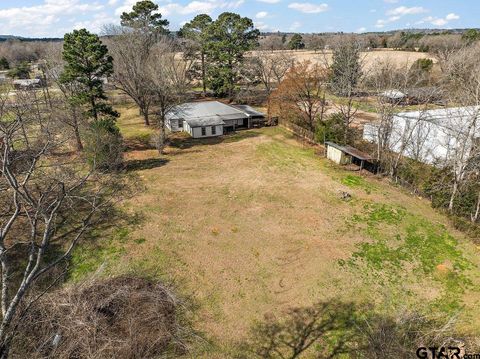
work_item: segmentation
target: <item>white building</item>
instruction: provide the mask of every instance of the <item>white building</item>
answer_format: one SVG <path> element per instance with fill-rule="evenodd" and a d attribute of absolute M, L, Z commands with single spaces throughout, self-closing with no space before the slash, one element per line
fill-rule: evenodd
<path fill-rule="evenodd" d="M 471 150 L 475 142 L 480 142 L 480 105 L 470 107 L 445 108 L 433 110 L 398 113 L 392 120 L 388 127 L 390 133 L 388 147 L 392 151 L 422 162 L 432 164 L 442 164 L 460 148 Z M 386 128 L 381 128 L 379 123 L 369 123 L 364 126 L 363 139 L 377 144 L 379 132 L 386 132 Z M 466 152 L 463 156 L 470 156 Z"/>
<path fill-rule="evenodd" d="M 233 105 L 227 105 L 217 101 L 206 101 L 202 102 L 197 102 L 185 103 L 174 107 L 166 116 L 166 127 L 173 132 L 184 131 L 188 133 L 195 138 L 220 136 L 227 132 L 234 131 L 239 128 L 250 128 L 257 124 L 264 122 L 264 115 L 248 106 L 242 105 L 235 106 Z"/>

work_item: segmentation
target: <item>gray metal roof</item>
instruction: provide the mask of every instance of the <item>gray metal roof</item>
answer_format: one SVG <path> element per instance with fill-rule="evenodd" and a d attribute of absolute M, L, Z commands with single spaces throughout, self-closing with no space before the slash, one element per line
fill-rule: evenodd
<path fill-rule="evenodd" d="M 405 98 L 407 95 L 404 93 L 398 90 L 388 90 L 380 94 L 381 97 L 389 98 L 390 99 L 399 100 Z"/>
<path fill-rule="evenodd" d="M 208 117 L 194 118 L 190 118 L 185 120 L 188 124 L 189 126 L 193 128 L 197 127 L 212 126 L 219 125 L 223 125 L 225 124 L 220 116 L 206 116 Z"/>
<path fill-rule="evenodd" d="M 166 115 L 167 119 L 182 119 L 186 120 L 201 119 L 209 117 L 217 116 L 227 120 L 248 118 L 247 114 L 233 107 L 217 101 L 207 101 L 203 102 L 194 102 L 186 103 L 176 106 Z"/>
<path fill-rule="evenodd" d="M 27 86 L 36 85 L 41 83 L 41 80 L 39 79 L 16 79 L 18 80 L 14 80 L 13 83 L 14 84 L 22 86 Z"/>
<path fill-rule="evenodd" d="M 445 108 L 423 111 L 419 111 L 405 112 L 396 114 L 396 117 L 400 117 L 409 120 L 420 120 L 432 123 L 445 128 L 456 127 L 463 125 L 467 126 L 471 118 L 475 117 L 480 118 L 480 106 L 470 106 L 466 107 Z"/>
<path fill-rule="evenodd" d="M 357 149 L 351 146 L 345 145 L 341 145 L 331 142 L 326 142 L 324 143 L 328 146 L 329 146 L 333 147 L 347 154 L 357 158 L 361 160 L 364 160 L 368 161 L 373 160 L 373 157 L 368 154 Z"/>
<path fill-rule="evenodd" d="M 250 106 L 248 105 L 232 105 L 232 107 L 234 107 L 244 112 L 250 116 L 259 117 L 265 117 L 265 114 L 261 112 L 257 111 Z"/>

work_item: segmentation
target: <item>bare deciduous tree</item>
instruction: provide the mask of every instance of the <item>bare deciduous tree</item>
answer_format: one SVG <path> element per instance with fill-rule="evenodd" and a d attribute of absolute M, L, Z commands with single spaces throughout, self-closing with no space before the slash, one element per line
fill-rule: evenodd
<path fill-rule="evenodd" d="M 254 56 L 248 59 L 245 65 L 248 69 L 253 78 L 248 80 L 252 81 L 259 80 L 265 88 L 267 95 L 269 96 L 274 88 L 276 88 L 284 78 L 288 70 L 292 67 L 294 62 L 291 57 L 283 53 L 274 53 L 270 54 L 262 52 L 256 52 Z"/>
<path fill-rule="evenodd" d="M 81 136 L 81 132 L 82 128 L 86 127 L 87 120 L 76 104 L 70 100 L 78 91 L 79 84 L 75 83 L 65 83 L 59 80 L 63 70 L 64 62 L 62 56 L 62 48 L 56 44 L 50 44 L 46 46 L 45 55 L 45 76 L 47 80 L 47 84 L 55 85 L 60 90 L 61 96 L 54 97 L 48 92 L 48 98 L 51 105 L 50 109 L 57 119 L 69 127 L 72 131 L 76 146 L 77 151 L 82 151 L 84 146 Z"/>
<path fill-rule="evenodd" d="M 107 39 L 107 43 L 109 50 L 115 60 L 113 80 L 116 87 L 130 97 L 137 105 L 146 125 L 150 125 L 149 115 L 153 98 L 148 70 L 148 64 L 151 54 L 152 49 L 156 43 L 157 38 L 148 32 L 115 26 L 111 26 L 105 29 L 105 32 L 113 36 Z"/>
<path fill-rule="evenodd" d="M 40 287 L 40 296 L 54 284 L 56 279 L 49 276 L 53 269 L 66 263 L 79 240 L 89 229 L 101 220 L 101 215 L 112 202 L 109 193 L 116 182 L 87 171 L 81 158 L 64 158 L 68 147 L 62 129 L 46 104 L 42 102 L 30 93 L 28 97 L 2 95 L 0 103 L 0 204 L 2 208 L 0 219 L 1 308 L 0 337 L 0 357 L 7 357 L 11 341 L 15 334 L 19 322 L 32 303 L 38 298 L 27 296 L 34 286 Z M 21 100 L 22 113 L 17 108 L 16 102 Z"/>
<path fill-rule="evenodd" d="M 157 148 L 161 154 L 165 143 L 165 122 L 167 113 L 175 106 L 183 101 L 186 97 L 189 81 L 189 72 L 192 65 L 192 61 L 177 57 L 176 52 L 177 44 L 172 39 L 164 38 L 152 50 L 150 59 L 148 65 L 148 70 L 150 81 L 150 90 L 154 99 L 154 112 L 157 119 L 157 123 L 159 130 L 159 135 L 157 139 Z"/>
<path fill-rule="evenodd" d="M 451 119 L 451 125 L 444 127 L 448 138 L 452 138 L 445 165 L 452 168 L 453 180 L 448 208 L 450 212 L 453 212 L 456 198 L 461 187 L 468 179 L 470 174 L 477 174 L 480 167 L 480 146 L 479 142 L 480 136 L 480 67 L 478 60 L 480 53 L 480 44 L 469 48 L 462 49 L 452 56 L 446 64 L 445 75 L 445 84 L 448 88 L 452 103 L 465 105 L 464 116 L 460 117 L 453 112 Z M 472 215 L 472 220 L 477 222 L 480 205 L 477 204 L 476 209 Z"/>
<path fill-rule="evenodd" d="M 295 64 L 286 74 L 284 79 L 276 90 L 271 94 L 271 103 L 273 110 L 284 119 L 298 124 L 312 132 L 315 132 L 317 123 L 321 119 L 325 106 L 325 89 L 328 79 L 329 71 L 318 65 L 306 61 L 304 62 Z"/>

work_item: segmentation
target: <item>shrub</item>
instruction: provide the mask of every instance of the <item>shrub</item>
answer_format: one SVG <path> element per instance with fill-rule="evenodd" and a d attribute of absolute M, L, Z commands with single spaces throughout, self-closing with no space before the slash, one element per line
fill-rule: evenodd
<path fill-rule="evenodd" d="M 10 66 L 8 61 L 5 57 L 1 57 L 3 58 L 0 58 L 0 70 L 6 70 L 10 69 Z"/>
<path fill-rule="evenodd" d="M 85 152 L 87 161 L 94 170 L 107 171 L 117 170 L 122 163 L 123 143 L 120 131 L 115 122 L 111 117 L 92 122 L 86 135 L 85 144 Z"/>
<path fill-rule="evenodd" d="M 28 79 L 30 76 L 30 65 L 26 62 L 20 62 L 13 68 L 8 72 L 8 76 L 12 78 L 24 79 Z"/>
<path fill-rule="evenodd" d="M 343 117 L 341 113 L 335 113 L 328 116 L 326 120 L 318 124 L 316 132 L 316 138 L 317 142 L 322 143 L 329 141 L 339 143 L 343 143 L 345 134 L 345 128 L 343 120 Z"/>
<path fill-rule="evenodd" d="M 419 59 L 415 61 L 412 65 L 412 70 L 416 70 L 424 72 L 430 72 L 432 69 L 434 64 L 432 59 L 425 58 L 423 59 Z"/>

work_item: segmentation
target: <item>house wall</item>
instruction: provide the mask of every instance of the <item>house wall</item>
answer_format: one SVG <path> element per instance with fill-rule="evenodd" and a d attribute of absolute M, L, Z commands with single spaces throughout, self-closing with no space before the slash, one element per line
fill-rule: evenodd
<path fill-rule="evenodd" d="M 327 158 L 336 163 L 341 165 L 345 165 L 351 163 L 351 157 L 347 155 L 346 156 L 343 152 L 336 148 L 331 146 L 328 146 L 327 151 Z"/>
<path fill-rule="evenodd" d="M 225 124 L 225 126 L 233 126 L 235 125 L 236 127 L 243 126 L 243 119 L 238 119 L 236 120 L 224 120 Z"/>
<path fill-rule="evenodd" d="M 216 133 L 212 135 L 212 127 L 214 126 L 205 126 L 206 132 L 205 136 L 202 136 L 202 128 L 200 127 L 191 128 L 191 133 L 189 130 L 189 133 L 195 138 L 210 137 L 217 137 L 223 135 L 223 125 L 216 125 Z"/>
<path fill-rule="evenodd" d="M 173 132 L 176 132 L 183 131 L 183 128 L 179 127 L 178 125 L 180 121 L 184 121 L 182 120 L 175 119 L 171 119 L 166 121 L 166 125 L 169 130 Z"/>

